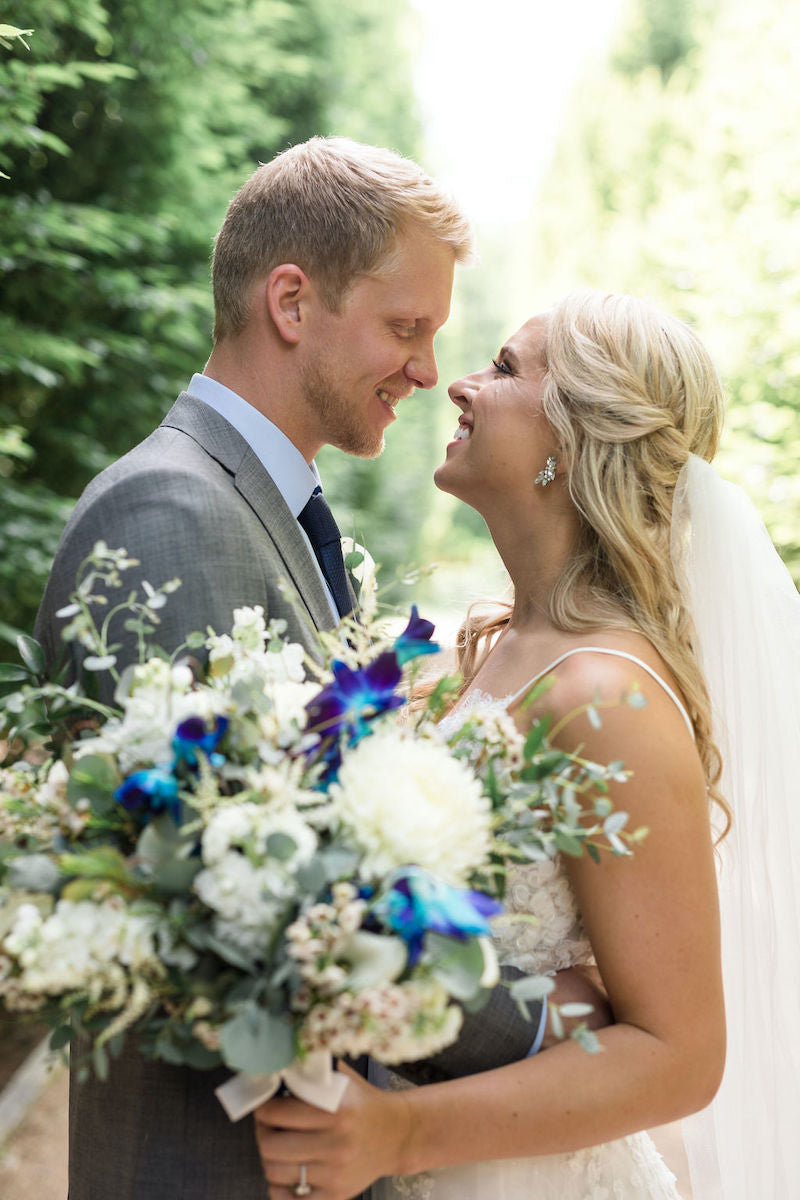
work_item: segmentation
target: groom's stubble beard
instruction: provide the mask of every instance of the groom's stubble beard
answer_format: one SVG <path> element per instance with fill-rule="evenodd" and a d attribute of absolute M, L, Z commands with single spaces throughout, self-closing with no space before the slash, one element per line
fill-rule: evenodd
<path fill-rule="evenodd" d="M 316 363 L 304 367 L 301 379 L 302 396 L 310 411 L 316 414 L 325 436 L 325 442 L 349 454 L 369 459 L 377 458 L 383 451 L 385 444 L 383 433 L 377 435 L 368 427 L 365 416 L 355 403 L 341 391 L 328 373 Z"/>

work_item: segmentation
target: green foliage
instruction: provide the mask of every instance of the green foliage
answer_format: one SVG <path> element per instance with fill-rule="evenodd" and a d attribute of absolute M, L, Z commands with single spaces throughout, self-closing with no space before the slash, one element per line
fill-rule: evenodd
<path fill-rule="evenodd" d="M 29 47 L 8 34 L 0 63 L 0 166 L 11 179 L 0 183 L 2 298 L 0 302 L 0 392 L 0 584 L 4 598 L 0 620 L 15 628 L 30 627 L 60 529 L 74 499 L 93 475 L 149 433 L 208 355 L 212 316 L 208 264 L 212 241 L 233 192 L 262 160 L 313 134 L 338 132 L 416 152 L 416 123 L 407 99 L 410 83 L 405 4 L 387 9 L 376 0 L 350 0 L 336 7 L 319 0 L 238 0 L 221 7 L 206 0 L 175 0 L 166 11 L 158 0 L 29 0 L 24 17 L 35 32 Z M 391 45 L 392 72 L 385 72 L 386 46 Z"/>
<path fill-rule="evenodd" d="M 800 577 L 800 357 L 800 283 L 795 267 L 800 248 L 800 146 L 795 134 L 800 116 L 793 49 L 797 41 L 797 17 L 781 0 L 769 0 L 755 8 L 741 0 L 713 6 L 698 0 L 638 0 L 608 66 L 587 77 L 578 91 L 536 214 L 537 248 L 531 274 L 537 281 L 541 307 L 572 286 L 593 286 L 644 294 L 695 325 L 720 366 L 729 398 L 728 424 L 719 460 L 721 471 L 750 491 L 788 565 Z M 661 49 L 668 26 L 684 48 L 671 59 Z"/>

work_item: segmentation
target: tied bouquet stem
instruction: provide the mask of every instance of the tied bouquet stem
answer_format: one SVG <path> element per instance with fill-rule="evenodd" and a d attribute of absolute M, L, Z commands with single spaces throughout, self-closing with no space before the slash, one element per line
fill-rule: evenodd
<path fill-rule="evenodd" d="M 22 665 L 5 671 L 5 683 L 19 685 L 1 704 L 10 745 L 49 735 L 55 756 L 5 767 L 0 774 L 0 1000 L 10 1013 L 31 1013 L 52 1023 L 54 1048 L 88 1035 L 92 1053 L 78 1068 L 104 1077 L 127 1037 L 146 1055 L 199 1069 L 224 1065 L 246 1075 L 221 1096 L 233 1117 L 249 1111 L 285 1079 L 297 1094 L 329 1108 L 337 1105 L 344 1077 L 331 1074 L 331 1056 L 368 1054 L 386 1064 L 428 1057 L 457 1038 L 464 1005 L 479 1006 L 499 980 L 490 923 L 499 917 L 508 866 L 569 854 L 631 853 L 625 814 L 611 809 L 607 783 L 626 777 L 621 762 L 603 766 L 553 747 L 544 717 L 523 734 L 506 711 L 471 713 L 446 737 L 437 722 L 458 691 L 456 679 L 442 679 L 422 704 L 407 705 L 423 656 L 437 650 L 431 625 L 413 609 L 405 630 L 391 638 L 377 620 L 349 620 L 337 634 L 322 636 L 316 662 L 258 607 L 235 610 L 231 633 L 191 634 L 185 646 L 207 666 L 149 649 L 161 609 L 177 580 L 109 606 L 107 592 L 120 587 L 128 556 L 99 544 L 84 565 L 64 617 L 64 636 L 82 647 L 84 676 L 112 672 L 116 703 L 106 707 L 73 682 L 45 680 L 42 650 L 28 638 L 21 641 Z M 127 611 L 123 629 L 136 637 L 141 661 L 119 673 L 112 630 Z M 543 977 L 514 984 L 521 1007 L 553 986 Z"/>

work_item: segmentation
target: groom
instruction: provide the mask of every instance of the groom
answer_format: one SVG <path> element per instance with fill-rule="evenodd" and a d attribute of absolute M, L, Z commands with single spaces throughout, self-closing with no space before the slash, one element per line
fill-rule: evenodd
<path fill-rule="evenodd" d="M 53 665 L 63 653 L 58 614 L 73 586 L 79 565 L 99 539 L 139 560 L 141 566 L 125 573 L 125 586 L 180 577 L 182 585 L 163 610 L 158 642 L 170 651 L 193 629 L 230 629 L 234 607 L 259 604 L 288 623 L 287 636 L 318 655 L 314 631 L 330 629 L 352 605 L 335 524 L 319 489 L 314 457 L 325 443 L 363 457 L 377 456 L 399 404 L 415 390 L 436 384 L 433 336 L 447 319 L 455 264 L 471 256 L 470 226 L 449 197 L 414 164 L 390 152 L 338 139 L 313 138 L 260 167 L 233 199 L 217 239 L 212 270 L 215 310 L 214 345 L 209 360 L 151 436 L 89 484 L 63 534 L 37 620 L 37 633 Z M 129 1048 L 111 1064 L 109 1081 L 72 1082 L 70 1098 L 70 1200 L 263 1200 L 268 1194 L 249 1118 L 230 1125 L 213 1091 L 229 1072 L 209 1073 L 148 1061 Z M 436 1059 L 443 1076 L 467 1074 L 524 1057 L 532 1040 L 531 1027 L 500 994 L 466 1038 Z M 119 657 L 133 657 L 132 636 L 119 629 L 117 640 L 129 639 Z"/>

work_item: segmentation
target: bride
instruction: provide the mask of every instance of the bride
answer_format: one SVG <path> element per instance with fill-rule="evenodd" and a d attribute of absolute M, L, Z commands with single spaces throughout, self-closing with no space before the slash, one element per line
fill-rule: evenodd
<path fill-rule="evenodd" d="M 723 395 L 715 370 L 693 330 L 630 296 L 580 292 L 522 326 L 489 365 L 449 387 L 460 418 L 435 482 L 482 514 L 514 585 L 514 604 L 500 616 L 465 623 L 460 654 L 465 686 L 448 722 L 476 706 L 505 705 L 523 727 L 544 711 L 552 712 L 557 742 L 601 762 L 622 759 L 632 775 L 611 798 L 650 834 L 630 859 L 568 859 L 516 868 L 507 893 L 509 910 L 537 915 L 539 921 L 503 925 L 496 936 L 501 957 L 531 974 L 596 961 L 616 1019 L 598 1035 L 603 1052 L 591 1055 L 570 1041 L 518 1063 L 450 1082 L 409 1089 L 385 1071 L 376 1074 L 380 1089 L 354 1076 L 339 1113 L 327 1114 L 290 1099 L 271 1101 L 257 1113 L 257 1138 L 273 1200 L 312 1193 L 319 1200 L 345 1200 L 371 1185 L 375 1200 L 405 1197 L 435 1200 L 676 1200 L 675 1182 L 643 1130 L 706 1108 L 718 1090 L 725 1060 L 725 1024 L 714 842 L 730 826 L 736 832 L 735 778 L 721 770 L 717 678 L 747 649 L 741 639 L 719 664 L 708 649 L 730 610 L 730 592 L 748 591 L 748 575 L 714 578 L 713 561 L 724 565 L 726 522 L 746 540 L 749 517 L 709 466 L 722 431 Z M 719 1190 L 720 1158 L 740 1155 L 747 1126 L 731 1136 L 731 1102 L 722 1092 L 721 1120 L 704 1114 L 700 1137 L 703 1196 L 787 1196 L 773 1164 L 775 1187 Z M 774 582 L 797 628 L 796 592 L 779 562 Z M 538 703 L 523 710 L 519 703 L 534 682 L 552 672 L 553 684 Z M 741 1060 L 740 996 L 729 993 L 736 1064 Z M 758 929 L 739 911 L 735 937 L 758 939 Z M 749 1011 L 749 1038 L 760 1042 L 759 1012 Z M 624 703 L 635 690 L 646 701 L 642 708 Z M 744 953 L 740 941 L 726 949 L 726 960 Z M 719 585 L 721 611 L 704 588 Z M 737 855 L 748 849 L 733 833 L 720 846 L 736 842 Z M 772 546 L 759 545 L 775 575 Z M 603 720 L 585 712 L 590 701 Z"/>

